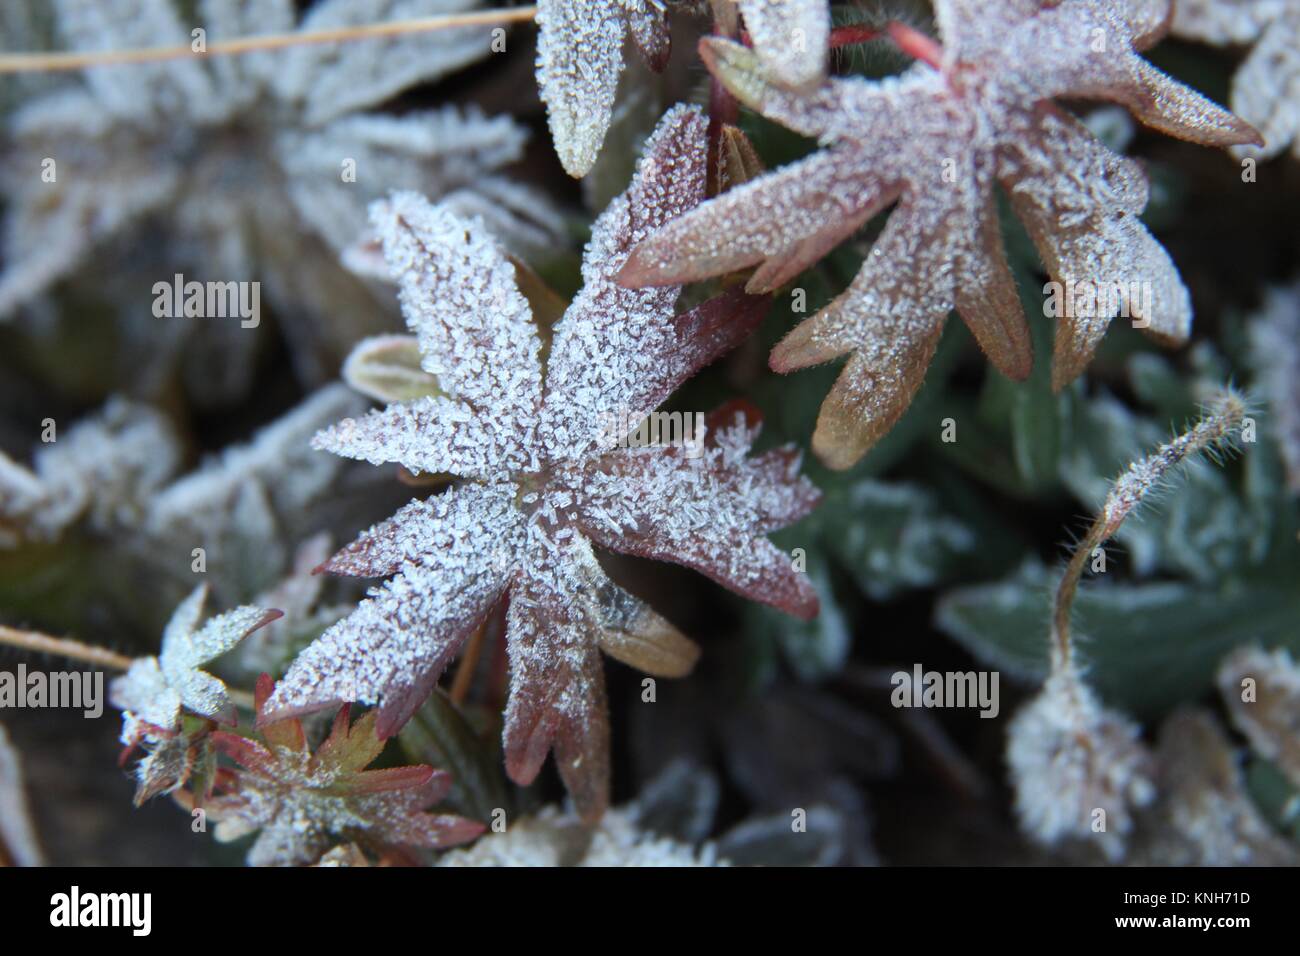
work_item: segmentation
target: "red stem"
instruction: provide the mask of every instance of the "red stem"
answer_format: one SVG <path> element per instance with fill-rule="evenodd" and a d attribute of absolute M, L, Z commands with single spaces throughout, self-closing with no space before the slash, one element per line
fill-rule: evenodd
<path fill-rule="evenodd" d="M 891 21 L 887 27 L 888 34 L 899 49 L 911 56 L 937 69 L 941 68 L 943 57 L 943 48 L 936 40 L 899 21 Z"/>
<path fill-rule="evenodd" d="M 710 75 L 709 105 L 708 109 L 706 195 L 716 196 L 721 188 L 720 166 L 722 131 L 724 125 L 735 125 L 739 118 L 739 104 L 735 97 L 720 83 L 716 76 Z M 728 24 L 722 16 L 714 16 L 713 34 L 729 38 L 735 35 L 734 23 Z"/>
<path fill-rule="evenodd" d="M 934 39 L 900 21 L 889 21 L 884 30 L 878 29 L 861 24 L 848 24 L 833 28 L 830 36 L 829 45 L 832 50 L 873 41 L 886 36 L 904 53 L 937 69 L 941 67 L 943 52 L 942 46 Z M 748 31 L 741 30 L 738 40 L 747 46 L 753 46 Z"/>
<path fill-rule="evenodd" d="M 881 37 L 881 31 L 861 24 L 851 24 L 834 28 L 830 34 L 830 49 L 839 49 L 843 47 L 872 41 Z"/>

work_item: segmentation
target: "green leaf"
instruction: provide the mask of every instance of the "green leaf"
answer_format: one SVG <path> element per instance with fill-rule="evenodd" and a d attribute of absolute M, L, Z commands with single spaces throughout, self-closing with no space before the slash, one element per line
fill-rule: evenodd
<path fill-rule="evenodd" d="M 945 579 L 976 552 L 977 542 L 973 533 L 962 523 L 942 513 L 933 495 L 919 486 L 862 480 L 828 489 L 816 521 L 826 551 L 855 581 L 863 593 L 878 601 L 905 590 L 928 587 Z"/>
<path fill-rule="evenodd" d="M 820 556 L 810 555 L 808 571 L 809 579 L 817 591 L 821 606 L 820 615 L 809 621 L 802 621 L 767 606 L 751 603 L 746 606 L 746 633 L 758 638 L 770 640 L 780 647 L 786 660 L 801 679 L 812 682 L 837 674 L 846 662 L 851 646 L 851 629 L 832 589 L 828 570 Z"/>
<path fill-rule="evenodd" d="M 497 808 L 509 809 L 507 791 L 501 768 L 495 734 L 490 737 L 479 734 L 441 689 L 435 691 L 398 734 L 398 743 L 411 761 L 444 769 L 452 774 L 452 787 L 446 802 L 454 810 L 476 820 L 488 822 Z"/>
<path fill-rule="evenodd" d="M 1300 842 L 1300 795 L 1277 766 L 1266 760 L 1257 757 L 1250 760 L 1246 768 L 1246 788 L 1265 818 L 1292 840 Z"/>
<path fill-rule="evenodd" d="M 1158 716 L 1179 703 L 1197 699 L 1212 687 L 1217 666 L 1230 650 L 1245 643 L 1300 648 L 1300 590 L 1293 583 L 1262 581 L 1255 583 L 1226 583 L 1217 587 L 1187 582 L 1110 585 L 1094 581 L 1083 585 L 1075 602 L 1073 619 L 1081 656 L 1088 666 L 1088 680 L 1107 701 L 1143 719 Z M 954 590 L 941 599 L 936 612 L 936 624 L 988 665 L 1034 681 L 1046 677 L 1051 592 L 1057 577 L 1040 565 L 1029 565 L 1014 580 Z"/>

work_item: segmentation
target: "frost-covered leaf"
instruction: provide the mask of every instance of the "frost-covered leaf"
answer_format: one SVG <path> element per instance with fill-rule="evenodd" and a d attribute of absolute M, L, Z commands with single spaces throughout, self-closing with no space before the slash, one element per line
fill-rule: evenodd
<path fill-rule="evenodd" d="M 1295 865 L 1298 852 L 1276 833 L 1252 801 L 1236 750 L 1213 718 L 1203 711 L 1190 710 L 1174 713 L 1161 726 L 1155 758 L 1158 774 L 1158 798 L 1141 819 L 1133 862 L 1140 865 L 1193 866 Z"/>
<path fill-rule="evenodd" d="M 1288 488 L 1294 493 L 1300 493 L 1300 285 L 1286 289 L 1273 289 L 1267 293 L 1261 314 L 1256 316 L 1250 326 L 1252 357 L 1270 413 L 1266 425 L 1275 434 L 1286 469 Z"/>
<path fill-rule="evenodd" d="M 700 849 L 641 830 L 636 821 L 635 810 L 614 809 L 607 813 L 594 829 L 575 816 L 562 813 L 555 807 L 546 807 L 536 814 L 513 823 L 504 832 L 487 834 L 472 847 L 447 853 L 438 860 L 438 867 L 693 867 L 725 865 L 710 843 Z"/>
<path fill-rule="evenodd" d="M 750 292 L 770 291 L 787 283 L 886 208 L 897 203 L 856 279 L 835 301 L 791 332 L 772 353 L 771 366 L 782 373 L 851 355 L 824 406 L 813 440 L 814 451 L 832 467 L 843 468 L 858 460 L 901 416 L 923 379 L 948 313 L 956 309 L 996 368 L 1013 379 L 1026 377 L 1032 362 L 1029 333 L 1003 249 L 994 187 L 1008 191 L 1053 279 L 1067 287 L 1117 291 L 1069 309 L 1058 322 L 1053 379 L 1058 389 L 1080 374 L 1115 314 L 1141 315 L 1149 333 L 1166 342 L 1184 342 L 1191 324 L 1190 299 L 1168 255 L 1138 220 L 1148 195 L 1146 176 L 1135 163 L 1109 153 L 1078 123 L 1050 103 L 1055 96 L 1120 102 L 1150 127 L 1200 143 L 1220 145 L 1257 141 L 1254 129 L 1143 61 L 1134 50 L 1161 22 L 1145 6 L 1131 11 L 1123 3 L 1070 0 L 1045 6 L 1002 0 L 976 6 L 946 0 L 936 4 L 945 48 L 900 76 L 875 81 L 833 78 L 809 94 L 796 94 L 767 80 L 759 55 L 731 41 L 706 39 L 701 51 L 712 72 L 747 106 L 824 145 L 822 151 L 718 197 L 664 229 L 635 251 L 620 279 L 630 285 L 674 284 L 758 265 L 747 286 Z"/>
<path fill-rule="evenodd" d="M 1286 775 L 1293 787 L 1300 789 L 1300 668 L 1285 648 L 1268 653 L 1257 647 L 1243 647 L 1225 659 L 1218 675 L 1219 690 L 1235 725 L 1247 738 L 1256 754 L 1272 763 Z"/>
<path fill-rule="evenodd" d="M 1172 30 L 1177 35 L 1224 43 L 1247 43 L 1253 41 L 1287 8 L 1294 5 L 1292 0 L 1179 0 L 1173 6 Z"/>
<path fill-rule="evenodd" d="M 664 6 L 656 0 L 540 0 L 537 6 L 538 44 L 537 74 L 541 97 L 547 106 L 550 129 L 563 166 L 573 177 L 582 177 L 592 168 L 612 119 L 615 95 L 623 65 L 623 44 L 630 34 L 649 64 L 661 70 L 669 54 L 669 35 Z"/>
<path fill-rule="evenodd" d="M 112 704 L 123 711 L 127 730 L 124 736 L 135 737 L 132 729 L 170 731 L 179 729 L 182 710 L 213 720 L 234 724 L 236 712 L 224 684 L 200 667 L 232 649 L 246 635 L 280 617 L 282 612 L 251 606 L 244 606 L 212 618 L 199 627 L 208 587 L 200 584 L 177 608 L 164 630 L 160 655 L 135 659 L 125 675 L 114 679 L 110 691 Z"/>
<path fill-rule="evenodd" d="M 19 756 L 4 727 L 0 724 L 0 865 L 37 866 L 43 865 L 43 856 L 38 843 L 26 795 Z"/>
<path fill-rule="evenodd" d="M 30 471 L 0 453 L 0 547 L 12 546 L 24 540 L 46 541 L 58 538 L 65 529 L 82 518 L 92 530 L 107 534 L 136 524 L 166 480 L 170 478 L 179 463 L 179 450 L 173 430 L 165 417 L 148 407 L 113 397 L 96 415 L 79 421 L 52 442 L 37 446 Z"/>
<path fill-rule="evenodd" d="M 342 384 L 323 388 L 256 433 L 248 443 L 229 447 L 196 469 L 168 485 L 152 498 L 138 532 L 137 547 L 167 574 L 190 574 L 194 547 L 204 548 L 204 559 L 216 593 L 225 601 L 245 600 L 273 585 L 287 569 L 290 553 L 285 544 L 304 532 L 310 509 L 334 489 L 342 471 L 339 461 L 313 451 L 310 439 L 319 428 L 342 415 L 354 413 L 365 404 Z"/>
<path fill-rule="evenodd" d="M 1300 155 L 1300 105 L 1296 102 L 1300 88 L 1300 5 L 1293 0 L 1179 0 L 1174 5 L 1173 33 L 1218 44 L 1253 44 L 1252 49 L 1233 80 L 1232 110 L 1257 127 L 1266 143 L 1258 150 L 1243 148 L 1240 153 L 1267 158 L 1282 154 L 1289 145 Z"/>
<path fill-rule="evenodd" d="M 487 118 L 474 106 L 409 111 L 399 116 L 366 111 L 397 93 L 491 54 L 490 30 L 487 26 L 327 44 L 302 44 L 276 52 L 92 68 L 27 101 L 7 120 L 7 147 L 0 159 L 0 185 L 8 210 L 0 236 L 0 316 L 6 316 L 65 281 L 81 281 L 102 299 L 126 298 L 136 312 L 139 286 L 179 272 L 193 281 L 259 282 L 303 378 L 322 379 L 357 338 L 385 329 L 387 296 L 340 266 L 339 255 L 363 233 L 367 205 L 390 188 L 408 188 L 480 205 L 509 240 L 533 247 L 556 244 L 562 224 L 544 196 L 492 174 L 521 157 L 528 131 L 508 117 Z M 169 0 L 63 0 L 56 6 L 62 33 L 75 49 L 106 50 L 191 43 L 190 27 L 203 26 L 209 43 L 295 30 L 294 5 L 280 0 L 210 0 L 196 6 Z M 198 363 L 174 344 L 161 348 L 156 316 L 144 327 L 123 323 L 156 376 L 180 369 L 192 390 L 206 396 L 219 391 L 212 370 L 227 371 L 236 394 L 248 385 L 251 345 L 262 340 L 262 325 L 243 328 L 239 319 L 216 322 L 178 316 L 167 320 L 178 337 L 213 345 L 220 358 Z M 296 29 L 313 30 L 462 11 L 479 5 L 477 0 L 332 0 L 312 5 Z M 130 270 L 132 281 L 108 281 Z"/>
<path fill-rule="evenodd" d="M 408 193 L 376 206 L 376 227 L 400 289 L 407 322 L 420 339 L 424 370 L 436 373 L 447 397 L 397 404 L 321 433 L 317 444 L 353 458 L 399 462 L 415 472 L 447 471 L 467 481 L 424 501 L 414 501 L 325 563 L 329 572 L 391 578 L 297 658 L 270 705 L 281 716 L 350 700 L 379 705 L 379 734 L 389 736 L 419 707 L 461 644 L 506 594 L 511 690 L 504 734 L 507 770 L 521 785 L 532 781 L 551 750 L 583 816 L 599 816 L 607 800 L 607 723 L 601 651 L 667 676 L 688 671 L 697 651 L 669 623 L 605 577 L 591 544 L 691 566 L 740 593 L 807 617 L 817 610 L 813 591 L 764 535 L 801 518 L 816 502 L 816 490 L 798 475 L 798 455 L 789 447 L 747 458 L 758 427 L 742 410 L 729 409 L 677 436 L 676 444 L 642 444 L 623 440 L 686 377 L 736 344 L 760 318 L 752 298 L 729 292 L 679 316 L 676 289 L 625 290 L 613 281 L 634 243 L 702 198 L 705 172 L 705 120 L 698 110 L 677 107 L 664 118 L 627 193 L 613 201 L 595 225 L 582 267 L 585 285 L 556 327 L 544 370 L 532 312 L 501 249 L 473 225 Z"/>
<path fill-rule="evenodd" d="M 760 58 L 772 79 L 796 89 L 807 88 L 825 79 L 831 21 L 829 3 L 825 0 L 738 0 L 747 31 Z"/>
<path fill-rule="evenodd" d="M 306 123 L 317 126 L 357 110 L 375 107 L 405 89 L 440 78 L 488 55 L 492 47 L 491 27 L 481 26 L 426 32 L 349 43 L 301 45 L 291 50 L 274 76 L 276 91 L 286 100 L 300 103 Z M 313 5 L 301 22 L 302 31 L 309 32 L 459 13 L 481 6 L 480 0 L 324 0 Z"/>
<path fill-rule="evenodd" d="M 884 600 L 900 590 L 932 586 L 962 560 L 969 560 L 978 549 L 974 532 L 957 519 L 943 513 L 933 495 L 918 487 L 863 480 L 829 491 L 825 505 L 853 518 L 837 528 L 823 522 L 821 530 L 829 550 L 857 582 L 864 593 L 875 599 Z"/>
<path fill-rule="evenodd" d="M 438 849 L 471 840 L 484 829 L 481 824 L 458 817 L 425 812 L 444 798 L 450 782 L 447 774 L 425 765 L 366 770 L 385 746 L 375 732 L 375 713 L 371 712 L 352 722 L 346 706 L 337 713 L 329 734 L 314 752 L 310 752 L 301 722 L 294 719 L 262 723 L 260 739 L 222 731 L 212 734 L 213 746 L 240 766 L 239 771 L 221 776 L 214 795 L 201 803 L 217 824 L 214 837 L 223 843 L 258 831 L 247 860 L 252 866 L 288 866 L 314 863 L 334 845 L 352 841 L 382 854 L 407 848 Z M 267 675 L 259 679 L 256 695 L 259 718 L 275 686 Z"/>
<path fill-rule="evenodd" d="M 54 0 L 60 34 L 70 49 L 82 52 L 127 50 L 151 46 L 181 46 L 190 44 L 189 32 L 172 0 L 125 0 L 112 4 L 89 0 Z M 142 65 L 140 69 L 89 69 L 84 79 L 100 107 L 116 117 L 134 122 L 147 122 L 167 112 L 190 108 L 190 99 L 198 112 L 211 108 L 214 97 L 210 77 L 195 58 Z"/>

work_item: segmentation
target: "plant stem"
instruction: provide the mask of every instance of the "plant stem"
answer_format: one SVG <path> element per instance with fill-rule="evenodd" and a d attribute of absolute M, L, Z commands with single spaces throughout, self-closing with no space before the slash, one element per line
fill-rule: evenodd
<path fill-rule="evenodd" d="M 133 662 L 131 658 L 101 647 L 90 645 L 74 640 L 55 637 L 38 632 L 20 630 L 0 625 L 0 643 L 37 653 L 52 654 L 115 670 L 127 670 Z"/>
<path fill-rule="evenodd" d="M 486 621 L 472 635 L 463 653 L 448 696 L 457 707 L 462 706 L 467 698 L 480 657 L 488 625 Z"/>
<path fill-rule="evenodd" d="M 1228 389 L 1207 405 L 1201 419 L 1193 426 L 1158 448 L 1154 453 L 1132 464 L 1114 482 L 1095 519 L 1073 553 L 1056 591 L 1052 619 L 1052 671 L 1058 673 L 1072 665 L 1073 644 L 1070 626 L 1071 611 L 1086 564 L 1094 551 L 1117 533 L 1126 518 L 1132 514 L 1152 491 L 1161 485 L 1170 470 L 1192 456 L 1230 444 L 1237 430 L 1242 427 L 1246 414 L 1245 402 L 1237 393 Z"/>
<path fill-rule="evenodd" d="M 903 52 L 937 69 L 942 68 L 943 48 L 937 41 L 923 33 L 899 21 L 891 21 L 886 28 L 888 35 Z"/>
<path fill-rule="evenodd" d="M 722 146 L 722 133 L 724 126 L 737 124 L 739 116 L 739 103 L 726 87 L 714 76 L 710 75 L 706 164 L 706 195 L 715 196 L 722 190 L 721 166 Z M 713 1 L 712 6 L 714 14 L 712 35 L 735 40 L 739 34 L 738 8 L 732 3 Z"/>
<path fill-rule="evenodd" d="M 165 61 L 190 57 L 233 55 L 305 45 L 404 35 L 461 27 L 496 25 L 532 21 L 536 15 L 535 5 L 361 25 L 320 31 L 252 36 L 210 44 L 204 52 L 197 52 L 189 45 L 89 52 L 35 53 L 0 54 L 0 74 L 78 70 L 92 67 Z"/>
<path fill-rule="evenodd" d="M 1093 523 L 1071 557 L 1056 591 L 1053 613 L 1052 630 L 1053 653 L 1051 665 L 1053 672 L 1059 672 L 1072 665 L 1073 644 L 1070 629 L 1072 606 L 1088 559 L 1095 549 L 1106 540 L 1103 518 L 1099 516 Z"/>
<path fill-rule="evenodd" d="M 830 36 L 829 47 L 833 50 L 849 46 L 872 41 L 880 38 L 882 34 L 880 30 L 860 24 L 849 24 L 833 28 Z"/>

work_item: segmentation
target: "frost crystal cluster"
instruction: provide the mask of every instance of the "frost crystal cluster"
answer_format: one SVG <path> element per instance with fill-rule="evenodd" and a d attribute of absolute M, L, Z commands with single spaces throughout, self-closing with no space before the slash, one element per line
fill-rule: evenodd
<path fill-rule="evenodd" d="M 1015 717 L 1010 729 L 1007 757 L 1016 789 L 1016 808 L 1024 829 L 1047 845 L 1067 839 L 1096 839 L 1109 860 L 1122 858 L 1125 838 L 1132 831 L 1134 810 L 1150 802 L 1155 796 L 1149 756 L 1139 739 L 1140 728 L 1129 719 L 1104 707 L 1074 671 L 1063 671 L 1050 676 L 1039 695 Z"/>

